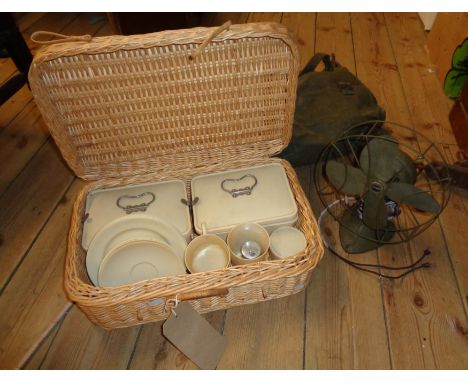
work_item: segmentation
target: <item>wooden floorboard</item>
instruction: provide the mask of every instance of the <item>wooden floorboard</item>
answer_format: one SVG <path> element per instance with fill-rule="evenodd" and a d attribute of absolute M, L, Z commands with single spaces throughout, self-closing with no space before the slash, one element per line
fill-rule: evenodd
<path fill-rule="evenodd" d="M 214 13 L 207 24 L 209 26 L 214 26 L 221 25 L 226 22 L 230 20 L 233 24 L 240 24 L 244 23 L 248 20 L 249 16 L 249 12 L 225 12 L 221 13 Z"/>
<path fill-rule="evenodd" d="M 256 304 L 228 309 L 224 331 L 224 335 L 228 341 L 228 347 L 218 366 L 219 369 L 302 369 L 303 363 L 304 317 L 305 294 L 301 293 L 288 297 Z"/>
<path fill-rule="evenodd" d="M 407 244 L 393 247 L 388 246 L 379 248 L 380 261 L 384 264 L 397 266 L 407 265 L 418 258 L 427 248 L 434 252 L 431 261 L 433 268 L 412 274 L 400 281 L 384 281 L 383 286 L 386 318 L 389 335 L 392 364 L 393 368 L 453 368 L 466 362 L 465 339 L 453 330 L 453 322 L 465 321 L 464 313 L 455 279 L 445 247 L 445 243 L 438 224 L 434 224 L 426 231 Z M 356 44 L 356 59 L 358 74 L 361 70 L 371 77 L 365 82 L 371 87 L 380 85 L 388 120 L 400 122 L 420 130 L 425 123 L 418 120 L 419 108 L 424 108 L 424 103 L 414 103 L 413 90 L 400 69 L 404 64 L 395 58 L 391 40 L 402 41 L 396 30 L 389 34 L 383 13 L 370 15 L 353 15 L 353 31 L 361 37 L 367 34 L 371 38 L 367 45 L 372 49 Z M 418 16 L 407 14 L 405 25 L 400 25 L 398 29 L 399 33 L 405 30 L 408 21 Z M 433 136 L 438 136 L 434 130 Z"/>
<path fill-rule="evenodd" d="M 251 13 L 250 13 L 246 22 L 281 22 L 281 21 L 283 14 L 279 12 L 253 12 Z"/>
<path fill-rule="evenodd" d="M 43 12 L 32 12 L 30 13 L 26 13 L 21 16 L 16 22 L 18 27 L 21 32 L 23 32 L 47 14 Z"/>
<path fill-rule="evenodd" d="M 315 52 L 320 53 L 335 54 L 336 61 L 349 70 L 351 73 L 356 74 L 354 53 L 353 38 L 349 13 L 318 13 L 316 16 L 316 30 L 315 39 L 316 41 Z"/>
<path fill-rule="evenodd" d="M 8 304 L 15 295 L 15 287 L 23 283 L 30 288 L 16 293 L 31 304 L 31 309 L 21 312 L 15 308 L 10 310 L 12 315 L 17 314 L 21 319 L 13 323 L 8 320 L 15 316 L 5 315 L 0 319 L 0 327 L 5 334 L 0 343 L 0 365 L 17 368 L 21 366 L 46 336 L 70 305 L 63 293 L 63 262 L 65 250 L 64 241 L 67 235 L 71 204 L 77 192 L 83 184 L 76 180 L 70 190 L 71 194 L 64 195 L 74 177 L 52 141 L 46 141 L 48 135 L 34 102 L 29 102 L 0 133 L 0 138 L 3 142 L 0 154 L 6 165 L 0 172 L 1 187 L 0 202 L 4 213 L 0 217 L 0 237 L 2 241 L 0 248 L 0 285 L 1 289 L 0 304 Z M 89 14 L 61 16 L 57 14 L 38 19 L 33 25 L 25 29 L 25 33 L 35 29 L 34 25 L 71 34 L 94 34 L 101 30 L 108 32 L 104 27 L 105 23 L 102 18 L 95 18 Z M 63 243 L 62 247 L 53 247 L 55 252 L 44 255 L 42 259 L 37 259 L 34 254 L 46 248 L 51 243 L 44 243 L 48 233 L 60 232 L 57 237 L 51 237 L 58 243 Z M 47 259 L 50 261 L 48 270 L 54 270 L 52 274 L 46 273 L 40 274 L 34 269 L 30 268 Z M 38 280 L 46 285 L 46 292 L 40 293 L 29 281 Z M 15 114 L 20 105 L 16 102 L 8 105 L 10 114 Z M 36 316 L 41 309 L 47 310 L 43 320 L 37 320 Z M 41 306 L 34 302 L 54 295 Z M 66 208 L 68 218 L 60 215 L 62 208 Z M 30 96 L 28 89 L 22 96 Z"/>
<path fill-rule="evenodd" d="M 12 184 L 0 198 L 0 207 L 2 211 L 0 218 L 0 235 L 2 243 L 0 247 L 0 261 L 2 265 L 0 269 L 0 293 L 25 255 L 57 205 L 61 202 L 63 195 L 73 179 L 73 175 L 60 157 L 52 143 L 49 141 L 19 175 Z"/>
<path fill-rule="evenodd" d="M 390 362 L 379 278 L 358 271 L 347 266 L 329 254 L 316 271 L 310 285 L 307 306 L 307 333 L 306 368 L 342 368 L 371 369 L 390 368 Z M 338 13 L 328 14 L 317 13 L 316 52 L 335 53 L 336 61 L 355 74 L 355 54 L 353 44 L 353 36 L 349 14 Z M 311 186 L 310 198 L 317 216 L 324 208 Z M 359 262 L 377 263 L 376 250 L 370 253 L 359 255 Z M 324 225 L 324 232 L 336 232 L 337 226 L 329 218 Z M 331 243 L 335 250 L 346 256 L 337 243 Z"/>
<path fill-rule="evenodd" d="M 27 85 L 25 85 L 2 105 L 0 107 L 0 134 L 21 112 L 25 108 L 28 103 L 32 101 L 32 96 Z"/>
<path fill-rule="evenodd" d="M 92 324 L 79 309 L 73 307 L 65 318 L 57 334 L 44 359 L 41 363 L 41 369 L 124 369 L 126 368 L 140 328 L 136 327 L 107 331 Z"/>
<path fill-rule="evenodd" d="M 386 21 L 389 34 L 402 79 L 403 88 L 411 113 L 413 125 L 419 132 L 438 142 L 447 143 L 453 146 L 454 139 L 448 117 L 452 102 L 445 96 L 438 80 L 437 75 L 433 70 L 426 50 L 422 47 L 426 46 L 426 36 L 420 27 L 420 21 L 416 16 L 404 18 L 397 14 L 386 14 Z M 458 264 L 454 268 L 455 274 L 462 296 L 468 296 L 468 260 L 462 238 L 468 236 L 468 225 L 452 223 L 466 219 L 465 211 L 461 207 L 463 200 L 455 193 L 439 220 L 451 262 Z M 442 144 L 438 147 L 444 152 L 449 151 L 447 144 Z M 463 297 L 466 312 L 468 310 L 467 299 Z M 454 162 L 455 158 L 450 161 Z"/>
<path fill-rule="evenodd" d="M 62 199 L 48 222 L 5 288 L 0 298 L 0 351 L 0 364 L 2 368 L 20 368 L 47 335 L 71 304 L 67 299 L 63 287 L 63 279 L 64 263 L 72 202 L 83 185 L 82 181 L 75 181 Z"/>
<path fill-rule="evenodd" d="M 51 142 L 46 143 L 49 133 L 34 102 L 29 102 L 31 95 L 27 88 L 23 88 L 15 97 L 22 96 L 25 101 L 12 103 L 3 106 L 8 107 L 8 114 L 15 115 L 13 120 L 5 122 L 6 126 L 0 131 L 0 159 L 4 165 L 0 168 L 0 205 L 4 209 L 0 219 L 0 238 L 2 242 L 0 249 L 0 260 L 2 264 L 0 271 L 0 292 L 20 262 L 29 246 L 48 218 L 74 177 Z M 26 31 L 35 30 L 34 26 L 71 34 L 87 33 L 94 34 L 104 26 L 104 20 L 94 22 L 91 15 L 85 14 L 78 16 L 74 14 L 47 14 L 34 22 Z"/>
<path fill-rule="evenodd" d="M 282 24 L 286 26 L 296 35 L 301 58 L 300 67 L 302 69 L 314 54 L 315 50 L 316 17 L 316 13 L 284 13 L 282 19 Z"/>
<path fill-rule="evenodd" d="M 395 341 L 392 347 L 395 367 L 406 368 L 455 368 L 468 364 L 468 352 L 466 348 L 466 336 L 463 329 L 466 316 L 463 305 L 463 297 L 459 290 L 465 286 L 457 282 L 457 273 L 463 281 L 463 269 L 466 273 L 466 260 L 461 256 L 459 236 L 455 233 L 461 229 L 454 227 L 456 220 L 452 220 L 446 235 L 440 227 L 447 227 L 448 219 L 466 219 L 457 210 L 456 200 L 452 199 L 440 219 L 427 230 L 409 243 L 414 258 L 428 247 L 433 253 L 430 259 L 432 268 L 404 280 L 408 284 L 405 292 L 400 294 L 401 302 L 407 308 L 392 313 L 395 317 L 390 324 L 390 330 L 394 329 L 396 333 L 405 333 L 413 338 L 412 342 Z M 394 14 L 386 14 L 385 19 L 402 82 L 406 101 L 411 114 L 412 126 L 421 133 L 439 142 L 450 142 L 453 138 L 448 118 L 450 103 L 443 93 L 435 74 L 431 70 L 427 53 L 423 48 L 425 41 L 417 15 L 403 18 Z M 404 348 L 411 347 L 415 356 L 419 353 L 419 363 L 411 362 L 401 355 Z M 454 272 L 452 261 L 453 256 L 460 261 L 459 272 Z M 468 230 L 465 225 L 464 236 L 468 235 Z"/>
<path fill-rule="evenodd" d="M 17 72 L 16 66 L 10 58 L 6 58 L 8 59 L 1 59 L 0 64 L 0 84 L 2 84 L 5 82 Z"/>
<path fill-rule="evenodd" d="M 431 250 L 431 268 L 416 272 L 402 280 L 382 280 L 349 267 L 330 254 L 326 255 L 312 275 L 311 283 L 305 291 L 286 298 L 214 312 L 205 315 L 209 322 L 228 339 L 228 347 L 219 364 L 219 369 L 308 369 L 433 368 L 466 369 L 468 365 L 468 262 L 464 243 L 468 232 L 466 222 L 468 207 L 468 191 L 455 191 L 447 208 L 436 223 L 408 244 L 387 247 L 359 256 L 359 261 L 397 265 L 410 264 L 426 247 Z M 195 365 L 161 335 L 161 323 L 106 332 L 92 325 L 83 314 L 67 300 L 63 290 L 63 265 L 72 201 L 84 183 L 75 179 L 50 139 L 30 93 L 26 85 L 0 108 L 0 261 L 0 368 L 64 369 L 197 369 Z M 425 50 L 426 35 L 416 14 L 274 13 L 213 13 L 205 23 L 218 25 L 230 19 L 235 23 L 263 21 L 280 21 L 297 34 L 302 66 L 317 52 L 335 53 L 337 61 L 354 73 L 370 88 L 387 112 L 387 119 L 411 126 L 437 142 L 450 160 L 455 160 L 456 149 L 447 116 L 451 103 L 444 95 Z M 20 27 L 27 40 L 34 30 L 43 29 L 74 35 L 87 34 L 102 36 L 114 33 L 109 25 L 100 14 L 26 14 L 17 15 Z M 298 177 L 317 215 L 322 209 L 313 188 L 313 170 L 311 166 L 297 168 Z M 10 59 L 0 59 L 0 84 L 17 71 Z M 324 220 L 327 230 L 337 231 L 330 220 Z M 37 47 L 28 40 L 29 46 L 35 51 Z"/>
<path fill-rule="evenodd" d="M 421 27 L 421 21 L 415 12 L 404 17 L 400 14 L 387 14 L 381 21 L 386 23 L 391 51 L 394 55 L 401 81 L 404 97 L 408 105 L 409 117 L 412 121 L 413 127 L 423 134 L 428 135 L 434 142 L 452 144 L 456 143 L 453 135 L 448 116 L 452 101 L 444 95 L 443 90 L 434 72 L 426 48 L 427 40 L 424 32 Z"/>
<path fill-rule="evenodd" d="M 162 336 L 162 326 L 163 322 L 156 322 L 142 327 L 132 356 L 128 363 L 128 369 L 156 369 L 163 370 L 167 369 L 194 370 L 199 369 L 196 365 Z M 222 333 L 224 326 L 226 311 L 224 310 L 207 313 L 204 317 L 218 332 Z"/>
<path fill-rule="evenodd" d="M 464 222 L 468 213 L 468 190 L 464 190 L 454 187 L 452 191 L 451 199 L 449 204 L 439 219 L 440 224 L 446 241 L 447 247 L 451 260 L 453 269 L 456 276 L 461 298 L 462 298 L 466 313 L 468 314 L 468 264 L 466 244 L 468 233 L 468 228 L 466 224 L 454 224 L 454 222 Z M 444 147 L 444 152 L 450 163 L 454 163 L 459 160 L 456 155 L 459 150 L 457 146 Z"/>
<path fill-rule="evenodd" d="M 62 320 L 55 324 L 55 326 L 49 331 L 47 335 L 38 346 L 36 350 L 35 350 L 24 364 L 23 363 L 22 369 L 29 370 L 36 370 L 40 369 L 44 361 L 47 356 L 50 349 L 61 326 L 66 315 Z"/>
<path fill-rule="evenodd" d="M 17 176 L 36 153 L 43 145 L 49 136 L 49 133 L 34 102 L 29 102 L 23 108 L 21 104 L 11 105 L 13 110 L 18 106 L 17 110 L 22 107 L 21 111 L 14 119 L 0 134 L 0 144 L 2 148 L 0 155 L 0 159 L 4 165 L 0 169 L 0 196 L 9 187 Z M 28 98 L 30 94 L 28 90 L 25 96 Z"/>

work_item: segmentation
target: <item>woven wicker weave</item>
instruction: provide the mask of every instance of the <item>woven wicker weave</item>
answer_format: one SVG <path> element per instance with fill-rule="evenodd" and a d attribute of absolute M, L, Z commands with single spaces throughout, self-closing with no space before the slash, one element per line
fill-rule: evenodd
<path fill-rule="evenodd" d="M 232 26 L 216 36 L 195 55 L 196 49 L 217 31 L 212 27 L 162 32 L 139 36 L 116 36 L 96 38 L 89 41 L 59 43 L 50 45 L 35 57 L 30 73 L 31 88 L 39 108 L 65 159 L 78 176 L 91 181 L 77 197 L 72 218 L 65 272 L 65 286 L 68 294 L 93 322 L 105 328 L 124 327 L 167 318 L 167 299 L 189 300 L 199 313 L 286 296 L 306 288 L 311 272 L 323 254 L 323 249 L 311 208 L 292 168 L 287 162 L 269 158 L 284 148 L 290 140 L 296 90 L 299 58 L 294 41 L 282 25 L 264 23 Z M 184 179 L 190 196 L 190 180 L 195 175 L 277 161 L 284 166 L 298 205 L 298 228 L 305 234 L 308 244 L 304 253 L 292 258 L 234 267 L 203 273 L 160 278 L 115 288 L 100 288 L 92 285 L 87 275 L 85 261 L 86 254 L 81 247 L 82 223 L 87 193 L 92 190 L 165 179 Z"/>

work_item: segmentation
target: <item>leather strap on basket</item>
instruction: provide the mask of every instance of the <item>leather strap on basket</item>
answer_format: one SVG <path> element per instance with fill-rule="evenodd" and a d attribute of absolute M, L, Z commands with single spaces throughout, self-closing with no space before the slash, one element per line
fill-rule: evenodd
<path fill-rule="evenodd" d="M 213 39 L 214 38 L 222 32 L 229 29 L 232 24 L 231 21 L 228 21 L 223 24 L 215 29 L 210 34 L 201 45 L 194 50 L 192 52 L 189 56 L 189 59 L 192 60 L 202 53 L 205 48 Z"/>
<path fill-rule="evenodd" d="M 31 34 L 30 40 L 35 43 L 41 45 L 50 45 L 58 43 L 71 42 L 87 42 L 91 41 L 92 37 L 91 35 L 73 36 L 61 34 L 53 32 L 45 31 L 37 31 Z M 45 38 L 53 38 L 51 39 L 44 39 Z"/>

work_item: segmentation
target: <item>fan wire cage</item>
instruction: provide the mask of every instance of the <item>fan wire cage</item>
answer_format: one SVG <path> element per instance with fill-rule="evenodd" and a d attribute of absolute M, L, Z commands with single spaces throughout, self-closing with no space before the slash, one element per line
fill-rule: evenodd
<path fill-rule="evenodd" d="M 343 245 L 343 235 L 351 234 L 375 247 L 384 244 L 396 244 L 409 241 L 424 231 L 436 220 L 447 204 L 450 196 L 450 180 L 447 163 L 444 156 L 435 143 L 413 129 L 396 123 L 380 121 L 370 121 L 351 127 L 341 136 L 329 144 L 322 152 L 315 168 L 315 185 L 320 201 L 330 214 L 340 225 L 340 236 L 343 249 L 350 253 L 365 252 L 352 250 Z M 385 205 L 388 223 L 384 228 L 366 227 L 363 211 L 366 207 L 366 197 L 372 193 L 382 191 L 381 188 L 389 189 L 393 183 L 400 182 L 414 168 L 413 184 L 426 199 L 432 198 L 439 208 L 431 212 L 421 210 L 409 204 L 411 196 L 399 201 L 395 201 L 385 196 Z M 393 166 L 396 157 L 387 157 L 385 150 L 370 150 L 368 144 L 373 141 L 373 148 L 380 146 L 384 148 L 393 145 L 398 145 L 397 159 L 405 164 L 400 166 L 398 171 L 393 172 L 390 178 L 382 181 L 374 176 L 369 169 L 373 163 L 384 170 Z M 329 168 L 343 172 L 343 184 L 350 184 L 356 188 L 357 180 L 352 177 L 361 173 L 365 175 L 363 192 L 352 194 L 343 192 L 343 188 L 349 189 L 354 187 L 337 187 L 329 180 L 335 176 Z"/>

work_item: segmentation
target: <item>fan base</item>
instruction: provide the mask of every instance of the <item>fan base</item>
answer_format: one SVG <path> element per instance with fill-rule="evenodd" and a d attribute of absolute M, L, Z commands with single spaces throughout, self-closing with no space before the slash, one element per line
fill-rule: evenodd
<path fill-rule="evenodd" d="M 395 230 L 395 226 L 392 221 L 389 220 L 386 227 L 381 230 L 373 230 L 366 226 L 360 219 L 356 217 L 349 211 L 345 211 L 342 218 L 339 230 L 339 234 L 342 247 L 344 251 L 350 254 L 355 254 L 362 253 L 373 250 L 381 246 L 390 242 L 394 235 Z"/>

